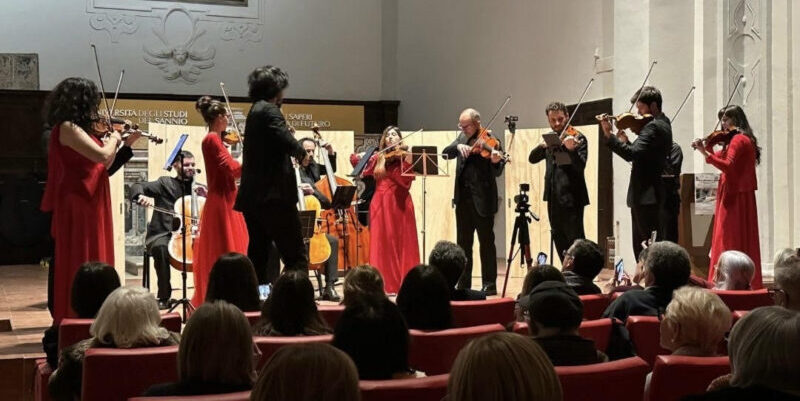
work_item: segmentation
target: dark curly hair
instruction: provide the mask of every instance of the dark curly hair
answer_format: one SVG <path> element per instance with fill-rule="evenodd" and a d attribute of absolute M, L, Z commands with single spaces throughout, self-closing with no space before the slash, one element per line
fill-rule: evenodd
<path fill-rule="evenodd" d="M 219 115 L 223 115 L 227 113 L 225 106 L 221 102 L 207 95 L 199 98 L 196 102 L 195 108 L 202 116 L 206 124 L 210 125 Z"/>
<path fill-rule="evenodd" d="M 277 67 L 269 65 L 257 68 L 248 76 L 249 96 L 252 100 L 269 100 L 275 97 L 288 86 L 288 78 L 287 74 Z"/>
<path fill-rule="evenodd" d="M 94 82 L 85 78 L 71 77 L 60 82 L 49 94 L 46 101 L 44 111 L 44 119 L 50 126 L 54 127 L 66 121 L 71 122 L 89 132 L 93 121 L 98 115 L 98 105 L 102 96 Z"/>

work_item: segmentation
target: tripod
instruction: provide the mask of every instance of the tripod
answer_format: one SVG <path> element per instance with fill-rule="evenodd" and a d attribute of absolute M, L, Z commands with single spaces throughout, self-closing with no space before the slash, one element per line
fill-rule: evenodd
<path fill-rule="evenodd" d="M 526 193 L 529 188 L 528 184 L 521 184 L 521 193 L 513 198 L 517 205 L 515 209 L 517 216 L 514 223 L 509 250 L 509 256 L 507 260 L 506 271 L 501 298 L 506 296 L 507 286 L 513 261 L 518 253 L 522 254 L 521 264 L 527 264 L 527 269 L 530 269 L 533 265 L 530 249 L 530 243 L 529 224 L 532 219 L 539 221 L 539 217 L 529 210 L 528 197 Z M 515 246 L 518 241 L 519 246 L 515 251 Z"/>

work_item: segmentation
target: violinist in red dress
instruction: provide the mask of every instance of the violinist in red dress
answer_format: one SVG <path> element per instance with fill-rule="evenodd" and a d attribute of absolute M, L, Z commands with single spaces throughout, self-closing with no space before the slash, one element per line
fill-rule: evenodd
<path fill-rule="evenodd" d="M 706 163 L 711 164 L 721 171 L 717 192 L 710 257 L 709 280 L 713 280 L 717 261 L 721 253 L 728 250 L 737 250 L 745 253 L 752 259 L 756 267 L 750 288 L 757 289 L 763 288 L 762 281 L 757 210 L 755 192 L 757 188 L 756 167 L 760 160 L 761 151 L 744 112 L 740 106 L 730 105 L 720 110 L 718 114 L 721 122 L 722 130 L 714 132 L 705 139 L 696 141 L 691 145 L 704 156 Z M 714 150 L 715 145 L 721 145 L 721 149 Z"/>

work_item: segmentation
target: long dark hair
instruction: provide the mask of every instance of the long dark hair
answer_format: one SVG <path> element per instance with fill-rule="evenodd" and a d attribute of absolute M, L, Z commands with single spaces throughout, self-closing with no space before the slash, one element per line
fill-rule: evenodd
<path fill-rule="evenodd" d="M 79 318 L 94 318 L 105 300 L 111 292 L 120 287 L 121 285 L 118 275 L 113 267 L 103 262 L 84 262 L 74 276 L 71 291 L 71 306 Z"/>
<path fill-rule="evenodd" d="M 330 333 L 331 329 L 320 317 L 314 298 L 314 289 L 306 273 L 299 271 L 287 271 L 276 280 L 270 296 L 264 303 L 261 312 L 261 319 L 254 330 L 259 335 L 259 329 L 272 325 L 270 327 L 284 336 L 303 335 L 309 333 Z"/>
<path fill-rule="evenodd" d="M 737 105 L 730 105 L 725 108 L 719 110 L 718 117 L 720 119 L 724 116 L 732 120 L 733 125 L 735 125 L 741 133 L 748 137 L 753 143 L 755 150 L 756 163 L 760 165 L 761 148 L 758 144 L 757 139 L 754 135 L 748 120 L 742 108 Z"/>
<path fill-rule="evenodd" d="M 450 302 L 450 292 L 446 279 L 438 269 L 428 265 L 418 265 L 407 273 L 399 290 L 396 301 L 399 309 L 406 321 L 409 328 L 421 330 L 444 330 L 452 327 L 452 314 Z"/>
<path fill-rule="evenodd" d="M 98 105 L 101 98 L 100 92 L 94 82 L 85 78 L 73 77 L 61 81 L 49 94 L 46 101 L 44 111 L 44 119 L 52 128 L 68 120 L 89 132 L 93 121 L 98 115 Z"/>
<path fill-rule="evenodd" d="M 232 252 L 221 255 L 214 264 L 209 275 L 208 285 L 205 302 L 212 302 L 218 300 L 223 300 L 236 306 L 244 312 L 260 310 L 260 303 L 257 279 L 253 264 L 248 257 L 242 254 Z"/>

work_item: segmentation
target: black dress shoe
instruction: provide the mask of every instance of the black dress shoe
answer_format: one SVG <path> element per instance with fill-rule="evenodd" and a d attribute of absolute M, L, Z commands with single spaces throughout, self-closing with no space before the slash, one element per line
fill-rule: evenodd
<path fill-rule="evenodd" d="M 341 298 L 337 293 L 333 285 L 327 285 L 323 291 L 323 293 L 321 299 L 323 300 L 335 302 L 340 302 Z"/>
<path fill-rule="evenodd" d="M 486 296 L 497 295 L 497 291 L 496 286 L 495 284 L 488 284 L 483 286 L 481 290 L 481 291 L 485 293 Z"/>

